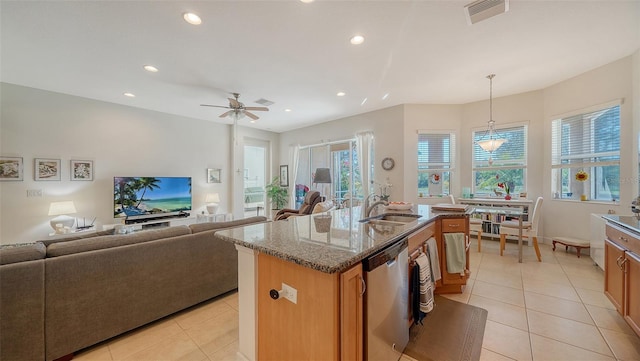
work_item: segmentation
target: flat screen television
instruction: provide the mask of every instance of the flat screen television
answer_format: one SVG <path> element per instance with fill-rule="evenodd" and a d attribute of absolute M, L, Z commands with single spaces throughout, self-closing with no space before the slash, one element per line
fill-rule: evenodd
<path fill-rule="evenodd" d="M 114 218 L 124 218 L 128 221 L 136 221 L 140 222 L 157 219 L 184 216 L 188 216 L 192 206 L 191 187 L 191 177 L 114 177 Z"/>

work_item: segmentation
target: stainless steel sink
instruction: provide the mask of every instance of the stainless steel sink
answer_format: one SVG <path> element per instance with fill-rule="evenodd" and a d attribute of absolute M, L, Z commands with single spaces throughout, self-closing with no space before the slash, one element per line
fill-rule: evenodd
<path fill-rule="evenodd" d="M 375 216 L 371 217 L 360 220 L 360 222 L 365 223 L 377 224 L 384 225 L 403 225 L 414 221 L 423 216 L 415 214 L 382 214 Z"/>
<path fill-rule="evenodd" d="M 421 217 L 421 215 L 411 214 L 395 215 L 397 214 L 383 214 L 381 218 L 379 218 L 380 220 L 396 222 L 407 223 L 414 221 L 419 218 Z"/>

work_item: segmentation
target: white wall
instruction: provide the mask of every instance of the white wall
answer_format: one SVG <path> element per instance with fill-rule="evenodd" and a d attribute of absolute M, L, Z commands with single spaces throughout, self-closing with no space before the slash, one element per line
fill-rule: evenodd
<path fill-rule="evenodd" d="M 0 148 L 2 156 L 18 156 L 24 159 L 24 181 L 0 182 L 0 243 L 30 242 L 47 237 L 52 230 L 49 225 L 48 206 L 53 201 L 74 200 L 77 210 L 76 217 L 97 218 L 97 225 L 113 223 L 113 176 L 192 176 L 192 214 L 203 212 L 205 193 L 219 192 L 221 197 L 220 212 L 228 212 L 232 207 L 231 195 L 233 188 L 231 126 L 140 109 L 2 83 L 1 88 Z M 62 159 L 62 181 L 33 181 L 34 157 Z M 70 181 L 69 164 L 70 159 L 88 159 L 94 161 L 94 181 Z M 211 184 L 206 182 L 206 168 L 222 168 L 222 184 Z M 252 130 L 247 133 L 257 138 L 266 138 L 277 144 L 278 134 Z M 27 190 L 38 189 L 43 191 L 43 197 L 26 197 Z"/>

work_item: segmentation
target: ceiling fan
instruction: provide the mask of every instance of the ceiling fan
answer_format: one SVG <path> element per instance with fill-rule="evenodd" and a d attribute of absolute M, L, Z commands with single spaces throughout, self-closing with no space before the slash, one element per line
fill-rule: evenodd
<path fill-rule="evenodd" d="M 249 111 L 266 111 L 270 110 L 266 107 L 247 107 L 242 103 L 238 101 L 240 93 L 231 93 L 235 99 L 232 98 L 228 98 L 229 102 L 229 106 L 210 105 L 206 104 L 201 104 L 201 106 L 216 107 L 220 108 L 231 109 L 218 116 L 222 118 L 229 116 L 235 115 L 234 119 L 236 120 L 241 118 L 246 115 L 248 117 L 252 119 L 252 122 L 260 118 Z"/>

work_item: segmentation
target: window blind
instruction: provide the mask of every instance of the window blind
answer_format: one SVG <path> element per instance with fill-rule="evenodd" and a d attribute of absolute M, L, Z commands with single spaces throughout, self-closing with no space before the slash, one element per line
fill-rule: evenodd
<path fill-rule="evenodd" d="M 418 170 L 437 169 L 450 169 L 454 168 L 455 135 L 452 133 L 418 133 Z"/>
<path fill-rule="evenodd" d="M 552 167 L 557 168 L 569 165 L 573 167 L 590 167 L 596 165 L 610 165 L 619 164 L 620 154 L 620 105 L 604 109 L 554 120 L 552 127 Z"/>

